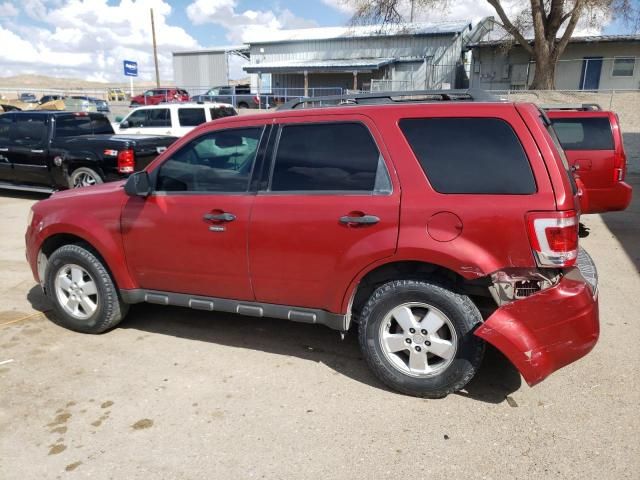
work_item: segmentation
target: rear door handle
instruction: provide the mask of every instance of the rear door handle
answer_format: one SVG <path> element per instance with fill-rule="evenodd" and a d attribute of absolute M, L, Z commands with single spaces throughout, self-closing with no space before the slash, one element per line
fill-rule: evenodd
<path fill-rule="evenodd" d="M 202 219 L 209 221 L 215 221 L 230 222 L 235 220 L 236 216 L 230 213 L 224 212 L 226 213 L 215 214 L 209 213 L 204 215 Z"/>
<path fill-rule="evenodd" d="M 0 148 L 0 152 L 8 152 L 9 150 L 9 148 Z"/>
<path fill-rule="evenodd" d="M 33 149 L 32 148 L 31 153 L 44 153 L 44 150 L 40 149 Z"/>
<path fill-rule="evenodd" d="M 380 221 L 379 217 L 373 215 L 353 216 L 349 216 L 348 215 L 340 217 L 340 223 L 346 224 L 350 224 L 367 225 L 376 224 Z"/>

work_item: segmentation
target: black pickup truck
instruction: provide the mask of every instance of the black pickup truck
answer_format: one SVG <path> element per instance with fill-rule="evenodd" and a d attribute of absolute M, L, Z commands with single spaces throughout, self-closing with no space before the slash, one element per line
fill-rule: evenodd
<path fill-rule="evenodd" d="M 115 135 L 107 116 L 97 113 L 45 111 L 16 111 L 0 114 L 0 188 L 48 192 L 55 190 L 87 186 L 123 178 L 135 171 L 141 170 L 178 138 L 178 137 L 142 135 Z"/>

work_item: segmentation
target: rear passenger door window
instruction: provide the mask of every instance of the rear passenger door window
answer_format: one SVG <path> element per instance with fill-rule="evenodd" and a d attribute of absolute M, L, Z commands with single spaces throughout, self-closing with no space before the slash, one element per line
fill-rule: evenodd
<path fill-rule="evenodd" d="M 71 115 L 58 116 L 56 119 L 55 130 L 55 138 L 71 137 L 81 135 L 92 135 L 92 127 L 90 117 L 85 115 L 80 116 L 71 114 Z"/>
<path fill-rule="evenodd" d="M 199 108 L 179 108 L 178 113 L 179 123 L 181 127 L 194 127 L 206 122 L 205 111 L 203 107 Z"/>
<path fill-rule="evenodd" d="M 171 127 L 171 123 L 170 110 L 167 108 L 148 109 L 148 118 L 149 126 L 154 128 L 158 128 Z"/>
<path fill-rule="evenodd" d="M 327 192 L 390 193 L 391 184 L 381 155 L 369 131 L 365 125 L 355 122 L 287 125 L 282 127 L 276 153 L 270 185 L 271 192 Z"/>
<path fill-rule="evenodd" d="M 531 166 L 520 141 L 511 126 L 503 120 L 495 118 L 417 118 L 400 120 L 400 127 L 431 185 L 437 192 L 447 194 L 491 194 L 528 195 L 536 192 L 536 185 Z"/>

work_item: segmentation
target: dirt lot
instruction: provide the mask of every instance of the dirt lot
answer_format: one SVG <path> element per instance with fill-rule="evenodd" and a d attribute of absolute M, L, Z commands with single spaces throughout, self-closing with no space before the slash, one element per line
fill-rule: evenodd
<path fill-rule="evenodd" d="M 28 209 L 38 198 L 0 192 L 0 479 L 83 478 L 146 479 L 333 478 L 442 478 L 465 479 L 529 478 L 640 479 L 640 391 L 638 372 L 640 333 L 640 200 L 626 212 L 585 218 L 592 234 L 583 242 L 599 266 L 602 334 L 599 344 L 588 357 L 560 371 L 531 389 L 502 357 L 490 352 L 478 378 L 463 392 L 438 401 L 409 398 L 386 390 L 367 370 L 352 334 L 341 343 L 338 334 L 324 327 L 144 305 L 135 306 L 120 328 L 100 336 L 81 335 L 58 327 L 47 318 L 48 304 L 35 284 L 24 259 L 23 236 Z M 640 190 L 640 174 L 630 179 Z"/>

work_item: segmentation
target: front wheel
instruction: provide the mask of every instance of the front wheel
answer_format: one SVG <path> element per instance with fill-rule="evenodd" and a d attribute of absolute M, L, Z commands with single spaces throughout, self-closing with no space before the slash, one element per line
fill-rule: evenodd
<path fill-rule="evenodd" d="M 94 170 L 90 168 L 86 167 L 81 167 L 74 170 L 69 177 L 69 188 L 78 188 L 90 186 L 104 183 L 102 177 Z"/>
<path fill-rule="evenodd" d="M 473 334 L 474 327 L 482 321 L 480 313 L 468 296 L 456 293 L 435 282 L 411 280 L 398 280 L 384 284 L 375 291 L 363 309 L 359 327 L 359 340 L 365 359 L 378 378 L 391 388 L 410 395 L 431 398 L 440 398 L 461 389 L 473 378 L 481 363 L 484 351 L 484 342 Z"/>
<path fill-rule="evenodd" d="M 66 245 L 56 250 L 50 257 L 45 275 L 45 284 L 47 296 L 52 300 L 55 310 L 57 323 L 66 328 L 85 333 L 101 333 L 112 328 L 122 320 L 128 311 L 128 305 L 121 301 L 116 286 L 107 270 L 101 261 L 91 250 L 80 245 Z"/>

